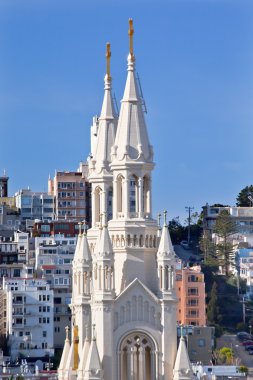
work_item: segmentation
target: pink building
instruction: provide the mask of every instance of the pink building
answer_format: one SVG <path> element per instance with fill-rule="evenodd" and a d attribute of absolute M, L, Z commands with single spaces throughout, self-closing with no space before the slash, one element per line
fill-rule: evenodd
<path fill-rule="evenodd" d="M 204 275 L 201 271 L 201 266 L 195 266 L 193 267 L 180 269 L 176 271 L 176 291 L 178 299 L 177 312 L 177 323 L 185 325 L 206 326 L 206 315 L 205 292 L 205 288 Z"/>
<path fill-rule="evenodd" d="M 91 215 L 90 204 L 90 186 L 86 177 L 81 170 L 76 172 L 62 171 L 57 171 L 53 179 L 49 179 L 48 184 L 48 193 L 55 196 L 56 207 L 55 208 L 56 212 L 55 216 L 57 220 L 70 220 L 81 221 L 86 220 L 87 223 L 90 224 Z"/>

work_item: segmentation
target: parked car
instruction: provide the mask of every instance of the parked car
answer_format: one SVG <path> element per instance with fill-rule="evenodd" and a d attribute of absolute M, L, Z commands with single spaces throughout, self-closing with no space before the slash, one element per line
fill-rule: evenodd
<path fill-rule="evenodd" d="M 180 242 L 180 244 L 183 248 L 188 250 L 189 249 L 190 249 L 188 242 L 189 241 L 183 240 Z"/>
<path fill-rule="evenodd" d="M 249 350 L 248 353 L 249 355 L 253 355 L 253 350 Z"/>
<path fill-rule="evenodd" d="M 252 341 L 252 345 L 245 346 L 245 350 L 248 351 L 253 350 L 253 343 Z"/>
<path fill-rule="evenodd" d="M 253 344 L 253 341 L 251 340 L 246 340 L 248 341 L 243 341 L 242 344 L 244 346 L 249 346 Z"/>

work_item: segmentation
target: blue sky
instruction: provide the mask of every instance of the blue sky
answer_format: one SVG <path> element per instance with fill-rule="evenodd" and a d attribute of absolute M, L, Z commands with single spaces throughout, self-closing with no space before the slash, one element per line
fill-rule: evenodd
<path fill-rule="evenodd" d="M 134 18 L 135 32 L 134 46 L 137 70 L 140 76 L 148 113 L 146 118 L 151 142 L 154 148 L 156 166 L 153 178 L 153 201 L 154 213 L 167 208 L 170 218 L 180 215 L 183 221 L 186 205 L 194 206 L 196 211 L 200 211 L 203 204 L 216 202 L 234 205 L 236 196 L 245 185 L 253 184 L 253 148 L 253 0 L 106 0 L 0 0 L 0 174 L 5 167 L 10 177 L 10 194 L 29 185 L 34 191 L 46 190 L 48 175 L 56 170 L 73 170 L 77 168 L 79 161 L 85 159 L 90 151 L 89 130 L 93 115 L 99 114 L 103 96 L 103 81 L 105 70 L 105 43 L 111 41 L 113 87 L 119 104 L 123 93 L 126 76 L 126 59 L 128 51 L 128 17 Z"/>

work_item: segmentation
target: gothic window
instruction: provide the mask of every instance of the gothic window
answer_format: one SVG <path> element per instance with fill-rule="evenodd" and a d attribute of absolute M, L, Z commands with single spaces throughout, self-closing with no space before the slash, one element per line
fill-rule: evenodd
<path fill-rule="evenodd" d="M 95 223 L 99 223 L 100 222 L 101 206 L 101 197 L 102 191 L 100 187 L 97 187 L 95 190 Z"/>
<path fill-rule="evenodd" d="M 123 176 L 121 175 L 119 175 L 117 179 L 117 210 L 118 212 L 122 212 L 123 210 Z"/>
<path fill-rule="evenodd" d="M 143 179 L 143 205 L 144 213 L 150 213 L 151 211 L 150 209 L 151 199 L 150 180 L 151 179 L 147 176 L 145 176 Z"/>
<path fill-rule="evenodd" d="M 126 380 L 130 379 L 135 380 L 156 380 L 156 363 L 158 363 L 158 352 L 155 348 L 153 340 L 147 335 L 143 333 L 136 332 L 129 335 L 123 340 L 120 346 L 119 364 L 120 368 L 120 380 Z"/>
<path fill-rule="evenodd" d="M 113 189 L 111 186 L 108 190 L 107 195 L 107 217 L 108 221 L 112 219 L 113 213 Z"/>
<path fill-rule="evenodd" d="M 133 176 L 130 177 L 130 212 L 133 213 L 137 212 L 137 208 L 138 190 L 138 181 L 137 177 L 133 175 Z"/>

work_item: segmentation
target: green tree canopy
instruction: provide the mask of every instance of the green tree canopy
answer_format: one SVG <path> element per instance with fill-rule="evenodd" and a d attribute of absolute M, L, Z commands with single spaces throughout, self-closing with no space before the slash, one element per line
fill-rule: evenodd
<path fill-rule="evenodd" d="M 236 224 L 230 215 L 227 210 L 222 210 L 218 216 L 213 230 L 216 235 L 220 238 L 219 242 L 216 245 L 216 253 L 217 259 L 225 274 L 227 277 L 229 274 L 230 266 L 234 266 L 235 262 L 234 251 L 234 247 L 231 241 L 230 237 L 237 232 L 237 228 Z"/>
<path fill-rule="evenodd" d="M 236 205 L 240 207 L 251 207 L 253 202 L 249 199 L 249 195 L 253 200 L 253 185 L 248 185 L 250 186 L 247 186 L 241 190 L 236 199 Z"/>

